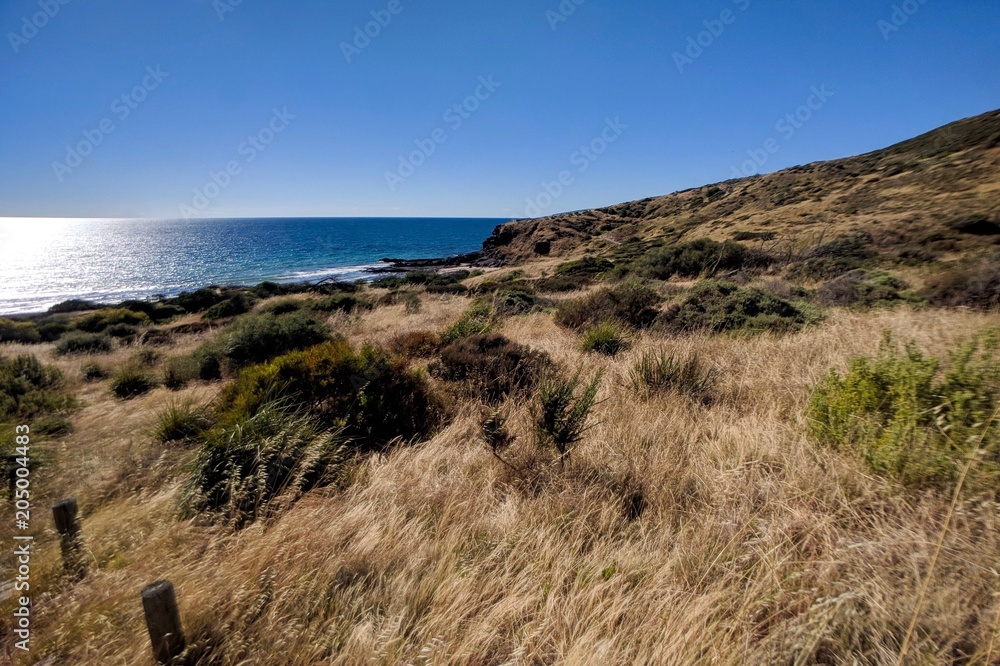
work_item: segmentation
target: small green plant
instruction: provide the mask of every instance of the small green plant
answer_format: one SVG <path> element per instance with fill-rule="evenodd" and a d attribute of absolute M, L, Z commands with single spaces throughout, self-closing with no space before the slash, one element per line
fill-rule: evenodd
<path fill-rule="evenodd" d="M 96 363 L 88 363 L 81 368 L 81 374 L 84 381 L 90 383 L 104 380 L 108 378 L 109 374 L 106 368 Z"/>
<path fill-rule="evenodd" d="M 629 344 L 620 326 L 613 321 L 603 323 L 588 329 L 584 332 L 581 342 L 581 349 L 585 352 L 592 352 L 611 357 L 615 356 L 629 348 Z"/>
<path fill-rule="evenodd" d="M 571 377 L 553 373 L 543 379 L 539 389 L 536 417 L 536 428 L 540 444 L 544 446 L 552 446 L 558 451 L 561 466 L 572 451 L 573 446 L 581 440 L 584 433 L 592 410 L 595 405 L 602 377 L 600 370 L 589 382 L 584 383 L 581 370 Z"/>
<path fill-rule="evenodd" d="M 54 438 L 58 438 L 67 435 L 73 431 L 73 425 L 71 421 L 61 416 L 50 415 L 41 417 L 35 420 L 31 425 L 31 432 L 36 435 L 42 435 Z"/>
<path fill-rule="evenodd" d="M 210 411 L 191 402 L 179 402 L 171 401 L 163 411 L 159 413 L 153 430 L 153 438 L 160 443 L 175 442 L 188 442 L 197 440 L 200 436 L 212 427 L 213 423 Z"/>
<path fill-rule="evenodd" d="M 992 330 L 959 347 L 950 356 L 947 370 L 939 358 L 924 355 L 912 342 L 902 348 L 886 335 L 875 358 L 855 358 L 844 376 L 832 371 L 813 391 L 808 412 L 812 434 L 826 446 L 856 449 L 875 472 L 916 487 L 951 486 L 972 449 L 979 449 L 980 458 L 966 487 L 995 489 L 1000 478 L 1000 455 L 996 411 L 1000 401 L 1000 336 Z"/>
<path fill-rule="evenodd" d="M 124 400 L 132 399 L 145 394 L 154 389 L 157 385 L 155 379 L 142 369 L 132 364 L 128 364 L 122 368 L 112 377 L 110 387 L 114 395 Z"/>
<path fill-rule="evenodd" d="M 494 315 L 492 303 L 489 299 L 482 298 L 476 300 L 473 304 L 461 317 L 457 322 L 442 334 L 442 341 L 448 343 L 464 338 L 482 334 L 488 332 L 494 323 Z"/>
<path fill-rule="evenodd" d="M 162 372 L 162 380 L 165 387 L 171 390 L 178 390 L 182 388 L 192 381 L 200 378 L 200 365 L 197 358 L 190 356 L 179 356 L 170 358 L 165 365 Z"/>
<path fill-rule="evenodd" d="M 69 410 L 77 405 L 73 398 L 62 393 L 63 382 L 61 374 L 56 368 L 44 365 L 34 355 L 20 355 L 11 359 L 0 356 L 0 424 L 16 418 L 20 420 L 37 418 L 49 414 Z"/>
<path fill-rule="evenodd" d="M 647 351 L 641 355 L 632 367 L 629 378 L 632 389 L 641 395 L 648 395 L 671 391 L 679 393 L 701 402 L 706 402 L 710 400 L 717 375 L 716 371 L 706 366 L 696 354 L 686 358 L 664 351 Z"/>
<path fill-rule="evenodd" d="M 107 335 L 94 333 L 72 332 L 63 336 L 56 346 L 55 350 L 58 355 L 77 355 L 109 353 L 112 348 L 111 338 Z"/>

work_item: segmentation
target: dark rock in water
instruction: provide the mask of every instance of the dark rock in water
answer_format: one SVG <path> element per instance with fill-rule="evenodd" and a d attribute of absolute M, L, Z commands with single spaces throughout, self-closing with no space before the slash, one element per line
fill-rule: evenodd
<path fill-rule="evenodd" d="M 466 254 L 443 258 L 407 259 L 383 258 L 381 262 L 389 264 L 391 266 L 365 269 L 367 272 L 378 273 L 401 273 L 432 269 L 456 267 L 464 265 L 475 264 L 482 256 L 482 252 L 478 251 Z"/>

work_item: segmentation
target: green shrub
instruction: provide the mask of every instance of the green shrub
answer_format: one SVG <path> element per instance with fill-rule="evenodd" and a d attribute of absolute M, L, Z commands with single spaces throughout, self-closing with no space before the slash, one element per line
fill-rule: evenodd
<path fill-rule="evenodd" d="M 131 364 L 123 367 L 112 377 L 110 387 L 114 395 L 124 400 L 132 399 L 147 393 L 156 387 L 156 380 L 142 369 Z"/>
<path fill-rule="evenodd" d="M 112 342 L 110 337 L 104 334 L 73 332 L 62 337 L 55 348 L 56 353 L 62 355 L 74 355 L 108 353 L 112 348 Z"/>
<path fill-rule="evenodd" d="M 599 390 L 602 375 L 599 371 L 586 385 L 582 378 L 582 371 L 578 371 L 573 377 L 567 377 L 554 373 L 548 375 L 540 384 L 536 417 L 536 429 L 540 444 L 544 446 L 552 446 L 559 452 L 561 462 L 569 455 L 573 446 L 582 439 Z"/>
<path fill-rule="evenodd" d="M 935 274 L 928 278 L 923 294 L 932 305 L 956 307 L 963 306 L 984 310 L 1000 309 L 1000 255 L 995 254 L 990 256 L 967 263 L 951 267 Z"/>
<path fill-rule="evenodd" d="M 82 377 L 85 382 L 92 382 L 101 381 L 107 378 L 109 375 L 108 371 L 101 365 L 94 363 L 88 363 L 82 367 L 81 371 Z"/>
<path fill-rule="evenodd" d="M 258 312 L 279 315 L 287 314 L 306 309 L 312 304 L 308 301 L 295 298 L 286 298 L 277 300 L 264 304 Z"/>
<path fill-rule="evenodd" d="M 329 326 L 303 311 L 284 315 L 264 314 L 249 314 L 238 318 L 223 332 L 216 346 L 225 365 L 231 370 L 266 361 L 296 349 L 304 349 L 328 340 L 330 336 Z"/>
<path fill-rule="evenodd" d="M 57 438 L 65 436 L 73 431 L 73 424 L 66 418 L 59 416 L 45 416 L 35 420 L 31 425 L 30 429 L 32 434 Z"/>
<path fill-rule="evenodd" d="M 214 511 L 239 528 L 260 516 L 271 515 L 280 508 L 289 505 L 310 489 L 335 482 L 345 457 L 345 438 L 340 430 L 323 428 L 316 419 L 301 411 L 293 410 L 280 403 L 261 404 L 254 414 L 206 433 L 186 495 L 185 503 L 190 511 Z"/>
<path fill-rule="evenodd" d="M 615 356 L 630 347 L 620 326 L 612 320 L 587 329 L 582 336 L 581 349 L 585 352 L 593 352 L 607 356 Z"/>
<path fill-rule="evenodd" d="M 542 373 L 552 365 L 548 355 L 515 343 L 500 335 L 486 334 L 459 339 L 442 349 L 440 359 L 430 366 L 431 375 L 445 381 L 462 383 L 467 393 L 489 404 L 499 403 L 511 396 L 522 395 L 536 386 Z"/>
<path fill-rule="evenodd" d="M 733 283 L 714 281 L 705 281 L 693 288 L 682 302 L 671 306 L 658 318 L 657 327 L 670 332 L 681 333 L 703 330 L 715 332 L 736 331 L 758 332 L 767 331 L 785 332 L 797 330 L 810 321 L 810 316 L 799 307 L 768 292 L 758 289 L 744 289 Z"/>
<path fill-rule="evenodd" d="M 654 352 L 650 351 L 642 354 L 632 367 L 630 374 L 630 382 L 634 391 L 642 395 L 648 395 L 666 392 L 676 392 L 701 402 L 709 402 L 718 375 L 714 370 L 706 366 L 696 354 L 685 359 L 667 351 Z"/>
<path fill-rule="evenodd" d="M 158 414 L 152 435 L 155 440 L 160 443 L 177 442 L 192 442 L 198 439 L 213 426 L 211 412 L 203 407 L 197 406 L 191 402 L 177 402 L 171 401 L 163 411 Z"/>
<path fill-rule="evenodd" d="M 51 413 L 67 410 L 76 406 L 73 398 L 62 393 L 62 376 L 56 368 L 44 365 L 33 355 L 20 355 L 11 359 L 0 356 L 0 422 L 6 422 L 13 419 L 31 419 Z"/>
<path fill-rule="evenodd" d="M 590 256 L 589 255 L 577 260 L 566 262 L 558 266 L 556 270 L 556 276 L 585 276 L 594 277 L 609 271 L 614 268 L 614 264 L 606 258 Z"/>
<path fill-rule="evenodd" d="M 205 311 L 228 298 L 225 292 L 212 288 L 205 288 L 192 292 L 184 292 L 169 301 L 170 304 L 175 305 L 190 313 L 196 313 Z"/>
<path fill-rule="evenodd" d="M 171 390 L 179 390 L 191 382 L 201 377 L 201 367 L 197 358 L 193 356 L 177 356 L 169 359 L 163 369 L 163 373 L 162 380 L 165 387 Z"/>
<path fill-rule="evenodd" d="M 112 338 L 123 339 L 134 338 L 139 334 L 139 329 L 133 325 L 125 324 L 115 324 L 106 328 L 105 333 Z"/>
<path fill-rule="evenodd" d="M 362 301 L 355 294 L 345 293 L 339 293 L 327 297 L 311 304 L 311 308 L 318 311 L 327 313 L 336 312 L 343 312 L 350 313 L 360 306 L 363 307 L 368 304 Z"/>
<path fill-rule="evenodd" d="M 916 302 L 920 299 L 911 292 L 908 284 L 903 280 L 887 272 L 858 269 L 835 278 L 822 285 L 817 294 L 818 300 L 824 304 L 865 308 L 894 304 L 905 301 Z"/>
<path fill-rule="evenodd" d="M 649 326 L 655 321 L 657 314 L 656 306 L 663 300 L 655 290 L 636 282 L 626 282 L 610 288 L 605 288 L 582 298 L 568 300 L 562 303 L 556 313 L 556 322 L 561 326 L 578 330 L 611 321 L 635 328 L 644 328 Z"/>
<path fill-rule="evenodd" d="M 445 331 L 441 336 L 443 342 L 449 343 L 462 338 L 483 334 L 490 330 L 494 323 L 494 314 L 492 301 L 487 299 L 477 299 L 455 324 Z"/>
<path fill-rule="evenodd" d="M 214 320 L 235 317 L 249 312 L 253 305 L 252 301 L 245 293 L 239 292 L 230 297 L 214 305 L 204 312 L 203 318 L 209 320 Z"/>
<path fill-rule="evenodd" d="M 995 418 L 1000 398 L 1000 336 L 992 330 L 953 351 L 946 369 L 940 359 L 925 355 L 911 342 L 901 349 L 887 334 L 876 357 L 854 358 L 845 376 L 833 371 L 815 387 L 808 410 L 812 433 L 822 444 L 856 450 L 875 472 L 917 487 L 953 485 L 968 455 L 977 447 L 982 449 L 969 481 L 971 489 L 996 489 L 1000 475 L 999 424 Z"/>
<path fill-rule="evenodd" d="M 830 279 L 862 267 L 877 255 L 871 248 L 874 241 L 870 234 L 863 233 L 852 236 L 845 236 L 811 250 L 804 259 L 793 265 L 788 272 L 790 278 L 797 279 L 813 280 Z"/>
<path fill-rule="evenodd" d="M 772 259 L 763 252 L 750 249 L 734 241 L 717 242 L 707 238 L 702 238 L 691 242 L 652 250 L 619 270 L 619 274 L 635 273 L 645 278 L 666 280 L 674 276 L 693 277 L 713 275 L 717 273 L 755 267 L 761 267 L 771 263 Z"/>
<path fill-rule="evenodd" d="M 588 275 L 558 275 L 550 277 L 542 278 L 535 281 L 534 284 L 537 291 L 548 293 L 560 293 L 572 291 L 581 290 L 593 284 L 593 280 Z"/>
<path fill-rule="evenodd" d="M 47 317 L 36 322 L 35 325 L 40 336 L 43 342 L 55 342 L 64 334 L 72 328 L 68 320 L 62 317 Z"/>
<path fill-rule="evenodd" d="M 50 314 L 61 314 L 97 310 L 103 306 L 100 304 L 84 300 L 74 299 L 61 302 L 51 307 L 46 311 Z"/>
<path fill-rule="evenodd" d="M 30 344 L 36 344 L 42 342 L 42 337 L 35 324 L 29 321 L 22 321 L 0 318 L 0 343 L 11 342 Z"/>
<path fill-rule="evenodd" d="M 245 369 L 235 382 L 224 389 L 218 401 L 218 414 L 223 425 L 246 419 L 264 405 L 276 399 L 283 399 L 294 405 L 303 406 L 320 417 L 321 422 L 343 426 L 359 450 L 377 449 L 397 439 L 410 440 L 427 435 L 436 424 L 437 409 L 424 376 L 408 370 L 404 361 L 369 345 L 355 353 L 345 341 L 338 340 L 282 356 L 268 363 Z"/>
<path fill-rule="evenodd" d="M 161 323 L 185 314 L 185 310 L 176 305 L 146 301 L 130 300 L 120 303 L 118 307 L 126 309 L 146 315 L 152 322 Z"/>
<path fill-rule="evenodd" d="M 142 313 L 122 308 L 113 308 L 100 310 L 75 322 L 76 329 L 90 333 L 100 333 L 113 326 L 124 325 L 135 327 L 150 324 L 149 317 Z"/>

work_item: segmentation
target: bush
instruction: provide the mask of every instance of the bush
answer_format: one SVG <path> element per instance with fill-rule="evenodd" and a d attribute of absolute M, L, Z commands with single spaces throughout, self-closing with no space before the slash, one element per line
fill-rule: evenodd
<path fill-rule="evenodd" d="M 126 400 L 132 399 L 149 392 L 156 387 L 156 380 L 140 368 L 131 365 L 127 365 L 122 368 L 112 377 L 110 386 L 113 393 L 119 398 Z"/>
<path fill-rule="evenodd" d="M 910 292 L 910 287 L 905 281 L 885 272 L 859 269 L 837 277 L 821 286 L 817 295 L 820 302 L 830 305 L 849 306 L 867 308 L 907 301 L 914 302 L 918 300 L 916 296 Z"/>
<path fill-rule="evenodd" d="M 994 417 L 1000 400 L 1000 337 L 995 330 L 982 334 L 950 354 L 949 368 L 945 371 L 939 359 L 925 355 L 911 342 L 901 349 L 887 334 L 875 358 L 864 357 L 853 359 L 844 377 L 833 370 L 814 390 L 808 410 L 812 433 L 822 444 L 856 450 L 874 471 L 915 487 L 952 486 L 972 449 L 981 448 L 983 455 L 973 467 L 969 482 L 971 488 L 996 490 L 1000 476 L 1000 451 L 997 446 L 999 425 Z"/>
<path fill-rule="evenodd" d="M 676 392 L 701 402 L 709 402 L 717 376 L 715 371 L 705 366 L 697 354 L 684 359 L 672 353 L 661 351 L 643 353 L 632 367 L 630 374 L 630 382 L 634 391 L 642 395 L 648 395 L 666 392 Z"/>
<path fill-rule="evenodd" d="M 544 446 L 554 446 L 559 453 L 561 463 L 568 456 L 572 448 L 581 438 L 586 429 L 591 410 L 595 406 L 602 375 L 599 371 L 588 384 L 583 384 L 582 371 L 578 371 L 571 379 L 557 374 L 550 374 L 543 381 L 540 387 L 536 417 L 536 428 L 540 443 Z"/>
<path fill-rule="evenodd" d="M 60 416 L 45 416 L 35 420 L 31 425 L 31 433 L 35 435 L 41 435 L 56 438 L 62 437 L 72 432 L 73 426 L 69 420 Z"/>
<path fill-rule="evenodd" d="M 674 276 L 693 277 L 714 275 L 720 271 L 732 271 L 750 267 L 761 267 L 771 263 L 772 259 L 761 251 L 752 250 L 734 241 L 717 242 L 707 238 L 703 238 L 688 243 L 656 249 L 645 254 L 621 269 L 619 273 L 633 272 L 645 278 L 666 280 Z"/>
<path fill-rule="evenodd" d="M 833 278 L 861 267 L 877 255 L 870 247 L 874 241 L 870 234 L 858 234 L 853 236 L 842 237 L 831 242 L 815 248 L 809 252 L 805 259 L 792 266 L 789 271 L 789 277 L 796 279 L 818 280 Z"/>
<path fill-rule="evenodd" d="M 492 301 L 482 298 L 476 300 L 457 322 L 442 334 L 442 342 L 449 343 L 464 338 L 486 333 L 492 326 L 494 322 L 494 315 Z"/>
<path fill-rule="evenodd" d="M 264 304 L 258 312 L 279 315 L 287 314 L 306 309 L 312 304 L 308 301 L 294 298 L 286 298 L 277 300 Z"/>
<path fill-rule="evenodd" d="M 235 526 L 240 527 L 263 515 L 269 515 L 292 502 L 309 490 L 335 481 L 345 455 L 345 440 L 341 431 L 323 428 L 317 420 L 302 412 L 277 403 L 268 403 L 260 406 L 255 414 L 208 433 L 200 451 L 187 493 L 186 503 L 189 510 L 218 512 Z"/>
<path fill-rule="evenodd" d="M 76 299 L 72 299 L 58 303 L 47 310 L 48 314 L 61 314 L 95 310 L 101 309 L 102 305 L 89 301 Z"/>
<path fill-rule="evenodd" d="M 606 322 L 585 330 L 581 343 L 581 349 L 585 352 L 594 352 L 608 356 L 614 356 L 629 348 L 629 344 L 625 338 L 620 326 L 614 322 Z"/>
<path fill-rule="evenodd" d="M 171 299 L 169 303 L 181 308 L 185 311 L 191 313 L 196 313 L 205 311 L 228 298 L 227 294 L 220 290 L 212 288 L 206 288 L 191 292 L 183 292 L 175 298 Z"/>
<path fill-rule="evenodd" d="M 137 327 L 127 324 L 115 324 L 108 327 L 105 332 L 109 337 L 120 339 L 134 338 L 138 335 L 139 331 Z"/>
<path fill-rule="evenodd" d="M 35 324 L 29 321 L 22 321 L 0 318 L 0 343 L 11 342 L 15 342 L 29 344 L 36 344 L 42 342 L 42 337 Z"/>
<path fill-rule="evenodd" d="M 428 358 L 437 354 L 442 344 L 441 338 L 435 333 L 428 331 L 416 331 L 397 335 L 389 342 L 389 349 L 394 353 L 408 359 Z"/>
<path fill-rule="evenodd" d="M 236 369 L 263 362 L 293 350 L 304 349 L 328 340 L 330 336 L 329 326 L 303 311 L 285 315 L 263 314 L 249 314 L 236 319 L 222 334 L 217 345 L 221 358 L 229 369 Z"/>
<path fill-rule="evenodd" d="M 124 325 L 135 327 L 149 324 L 150 320 L 145 314 L 122 308 L 113 308 L 98 311 L 79 320 L 75 324 L 77 329 L 90 333 L 100 333 L 113 326 Z"/>
<path fill-rule="evenodd" d="M 74 355 L 108 353 L 112 348 L 111 338 L 103 334 L 72 332 L 61 338 L 55 349 L 56 353 L 62 355 Z"/>
<path fill-rule="evenodd" d="M 153 438 L 160 443 L 177 442 L 188 442 L 195 441 L 211 428 L 213 424 L 210 411 L 202 407 L 197 406 L 190 402 L 179 403 L 171 401 L 163 411 L 159 413 L 153 431 Z"/>
<path fill-rule="evenodd" d="M 585 288 L 592 284 L 593 280 L 588 276 L 584 275 L 558 275 L 550 277 L 538 279 L 534 283 L 536 289 L 541 292 L 554 293 L 559 293 L 580 290 Z"/>
<path fill-rule="evenodd" d="M 460 339 L 450 344 L 442 350 L 440 360 L 431 365 L 430 370 L 433 376 L 448 382 L 462 382 L 467 392 L 489 404 L 499 403 L 511 396 L 521 394 L 534 388 L 543 372 L 552 364 L 549 356 L 513 342 L 503 336 L 486 334 Z"/>
<path fill-rule="evenodd" d="M 759 289 L 743 289 L 734 283 L 714 281 L 705 281 L 692 289 L 689 294 L 681 303 L 673 305 L 658 318 L 657 327 L 667 331 L 680 333 L 702 330 L 715 332 L 734 331 L 761 332 L 766 331 L 784 332 L 798 330 L 811 319 L 805 312 L 790 302 Z"/>
<path fill-rule="evenodd" d="M 657 315 L 655 307 L 663 300 L 655 290 L 636 282 L 626 282 L 611 288 L 605 288 L 582 298 L 568 300 L 561 304 L 556 313 L 556 322 L 561 326 L 578 330 L 610 321 L 615 321 L 623 325 L 639 328 L 649 327 L 655 320 Z"/>
<path fill-rule="evenodd" d="M 0 356 L 0 422 L 6 422 L 13 419 L 32 419 L 46 414 L 70 409 L 75 406 L 75 401 L 61 392 L 62 384 L 62 376 L 56 368 L 44 365 L 33 355 L 21 355 L 11 359 Z"/>
<path fill-rule="evenodd" d="M 1000 256 L 995 255 L 964 265 L 955 266 L 932 276 L 927 281 L 923 294 L 931 304 L 939 306 L 965 306 L 983 310 L 1000 308 Z"/>
<path fill-rule="evenodd" d="M 71 329 L 70 323 L 64 318 L 60 317 L 58 318 L 45 318 L 36 322 L 35 325 L 40 336 L 43 342 L 55 342 L 65 333 Z"/>
<path fill-rule="evenodd" d="M 152 321 L 156 323 L 161 323 L 185 314 L 185 310 L 177 305 L 144 301 L 130 300 L 119 303 L 119 307 L 144 314 Z"/>
<path fill-rule="evenodd" d="M 201 374 L 201 367 L 198 359 L 193 356 L 181 356 L 171 358 L 168 360 L 163 370 L 162 382 L 165 387 L 171 390 L 179 390 L 185 386 L 190 382 L 200 378 Z"/>
<path fill-rule="evenodd" d="M 557 267 L 556 272 L 556 276 L 583 276 L 594 277 L 609 271 L 614 268 L 614 264 L 610 261 L 606 259 L 592 256 L 586 256 L 581 259 L 568 262 L 562 264 Z"/>
<path fill-rule="evenodd" d="M 360 450 L 378 449 L 396 439 L 410 440 L 428 434 L 435 425 L 436 409 L 424 377 L 408 370 L 403 360 L 394 358 L 385 351 L 368 346 L 355 353 L 345 341 L 338 340 L 280 357 L 269 363 L 244 370 L 236 381 L 224 389 L 218 402 L 218 412 L 224 425 L 244 420 L 274 399 L 285 399 L 292 404 L 304 406 L 320 417 L 321 422 L 343 426 Z"/>
<path fill-rule="evenodd" d="M 204 319 L 213 320 L 235 317 L 249 312 L 253 304 L 252 300 L 244 293 L 240 292 L 212 306 L 202 315 Z"/>
<path fill-rule="evenodd" d="M 332 295 L 311 304 L 311 308 L 318 311 L 327 313 L 338 312 L 343 312 L 350 313 L 360 306 L 363 306 L 361 301 L 356 295 L 348 293 L 341 293 Z"/>
<path fill-rule="evenodd" d="M 109 375 L 108 371 L 101 365 L 94 363 L 90 363 L 83 366 L 81 370 L 82 377 L 85 382 L 92 382 L 101 381 L 107 378 Z"/>

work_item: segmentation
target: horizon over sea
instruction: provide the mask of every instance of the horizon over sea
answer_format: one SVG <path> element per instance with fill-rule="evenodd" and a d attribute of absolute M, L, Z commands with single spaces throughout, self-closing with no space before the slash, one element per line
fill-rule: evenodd
<path fill-rule="evenodd" d="M 327 277 L 345 281 L 377 277 L 382 258 L 409 259 L 447 257 L 479 250 L 496 225 L 508 222 L 511 218 L 264 218 L 156 219 L 0 218 L 0 315 L 37 313 L 68 299 L 82 299 L 105 303 L 173 295 L 211 285 L 230 286 L 275 282 L 315 282 Z"/>

